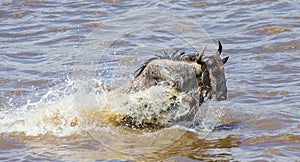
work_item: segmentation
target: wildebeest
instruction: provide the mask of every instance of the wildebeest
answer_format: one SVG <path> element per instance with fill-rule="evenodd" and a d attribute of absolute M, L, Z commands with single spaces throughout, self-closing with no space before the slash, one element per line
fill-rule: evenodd
<path fill-rule="evenodd" d="M 105 115 L 108 120 L 118 125 L 125 125 L 138 128 L 155 128 L 168 126 L 171 122 L 175 122 L 179 120 L 185 120 L 194 115 L 200 105 L 207 99 L 215 98 L 219 101 L 227 99 L 227 90 L 224 66 L 229 57 L 221 59 L 222 46 L 219 40 L 218 45 L 220 46 L 215 54 L 208 56 L 204 56 L 206 45 L 200 53 L 193 53 L 187 54 L 184 52 L 176 52 L 172 54 L 163 53 L 152 58 L 147 61 L 137 70 L 134 78 L 127 83 L 115 90 L 110 92 L 108 96 L 110 102 L 105 111 Z"/>

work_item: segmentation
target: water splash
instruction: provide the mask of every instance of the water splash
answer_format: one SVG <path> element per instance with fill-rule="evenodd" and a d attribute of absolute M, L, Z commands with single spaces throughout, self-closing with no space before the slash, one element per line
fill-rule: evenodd
<path fill-rule="evenodd" d="M 161 149 L 170 145 L 184 135 L 187 130 L 198 134 L 200 139 L 205 138 L 210 134 L 214 127 L 218 122 L 224 110 L 224 103 L 220 102 L 208 102 L 202 105 L 191 121 L 186 121 L 175 123 L 169 127 L 157 130 L 142 130 L 123 127 L 115 126 L 104 117 L 103 108 L 109 103 L 114 103 L 109 101 L 107 95 L 107 90 L 102 86 L 102 82 L 94 80 L 86 81 L 67 79 L 64 83 L 52 88 L 37 102 L 30 102 L 12 111 L 8 109 L 0 111 L 0 133 L 22 133 L 29 136 L 51 135 L 57 137 L 64 137 L 76 135 L 90 134 L 101 143 L 108 147 L 118 151 L 126 152 L 130 152 L 130 148 L 135 147 L 136 153 L 153 151 Z M 114 111 L 125 111 L 124 106 L 114 106 Z M 181 116 L 182 114 L 175 114 L 174 118 Z M 157 91 L 152 91 L 152 93 L 160 93 Z M 150 95 L 145 92 L 145 96 Z M 121 95 L 120 97 L 129 98 Z M 131 99 L 135 100 L 133 95 Z M 190 128 L 191 124 L 195 126 Z M 158 94 L 151 94 L 155 96 Z"/>
<path fill-rule="evenodd" d="M 95 93 L 88 88 L 84 82 L 76 80 L 66 80 L 65 84 L 61 84 L 49 89 L 47 93 L 37 102 L 31 102 L 29 99 L 26 104 L 18 108 L 15 108 L 13 112 L 9 109 L 3 110 L 0 113 L 1 118 L 0 120 L 1 124 L 0 133 L 8 133 L 21 132 L 28 136 L 36 136 L 40 135 L 49 134 L 60 137 L 63 136 L 68 136 L 76 134 L 80 134 L 81 132 L 86 130 L 84 125 L 85 121 L 82 116 L 82 110 L 95 108 L 99 106 L 95 98 L 96 98 Z"/>

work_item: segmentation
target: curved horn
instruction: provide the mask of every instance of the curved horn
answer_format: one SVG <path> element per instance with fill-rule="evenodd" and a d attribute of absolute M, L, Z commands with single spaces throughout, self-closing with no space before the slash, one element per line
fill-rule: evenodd
<path fill-rule="evenodd" d="M 219 45 L 218 49 L 217 54 L 221 55 L 222 51 L 222 45 L 220 41 L 218 41 L 218 45 Z"/>
<path fill-rule="evenodd" d="M 200 53 L 196 56 L 196 62 L 201 59 L 201 58 L 204 54 L 205 51 L 207 47 L 207 43 L 202 49 Z"/>

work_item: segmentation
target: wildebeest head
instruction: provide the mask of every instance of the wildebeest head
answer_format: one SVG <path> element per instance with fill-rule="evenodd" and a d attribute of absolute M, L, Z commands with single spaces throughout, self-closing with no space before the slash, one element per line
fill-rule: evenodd
<path fill-rule="evenodd" d="M 218 42 L 219 46 L 218 50 L 215 55 L 207 56 L 203 56 L 203 55 L 205 48 L 202 51 L 198 56 L 198 60 L 196 60 L 197 62 L 198 63 L 202 65 L 202 71 L 203 69 L 202 78 L 203 86 L 207 86 L 210 90 L 208 93 L 210 98 L 214 96 L 215 94 L 218 101 L 227 99 L 227 90 L 225 73 L 224 69 L 224 65 L 227 61 L 229 57 L 223 58 L 222 60 L 220 56 L 222 52 L 222 46 L 219 40 L 219 42 Z"/>

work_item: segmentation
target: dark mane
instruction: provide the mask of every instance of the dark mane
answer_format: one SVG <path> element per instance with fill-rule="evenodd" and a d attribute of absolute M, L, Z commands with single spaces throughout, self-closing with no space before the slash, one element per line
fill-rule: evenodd
<path fill-rule="evenodd" d="M 149 59 L 144 63 L 143 63 L 141 67 L 138 68 L 134 73 L 135 78 L 139 76 L 149 63 L 154 60 L 159 59 L 159 58 L 154 57 Z"/>
<path fill-rule="evenodd" d="M 176 50 L 175 52 L 170 54 L 165 51 L 164 51 L 159 54 L 153 55 L 155 56 L 149 59 L 144 63 L 143 62 L 142 66 L 137 69 L 134 73 L 135 78 L 139 76 L 145 68 L 151 61 L 159 59 L 166 59 L 176 61 L 187 61 L 186 59 L 187 55 L 189 58 L 196 58 L 194 57 L 198 54 L 197 53 L 193 54 L 189 54 L 189 55 L 185 53 L 185 51 Z"/>

